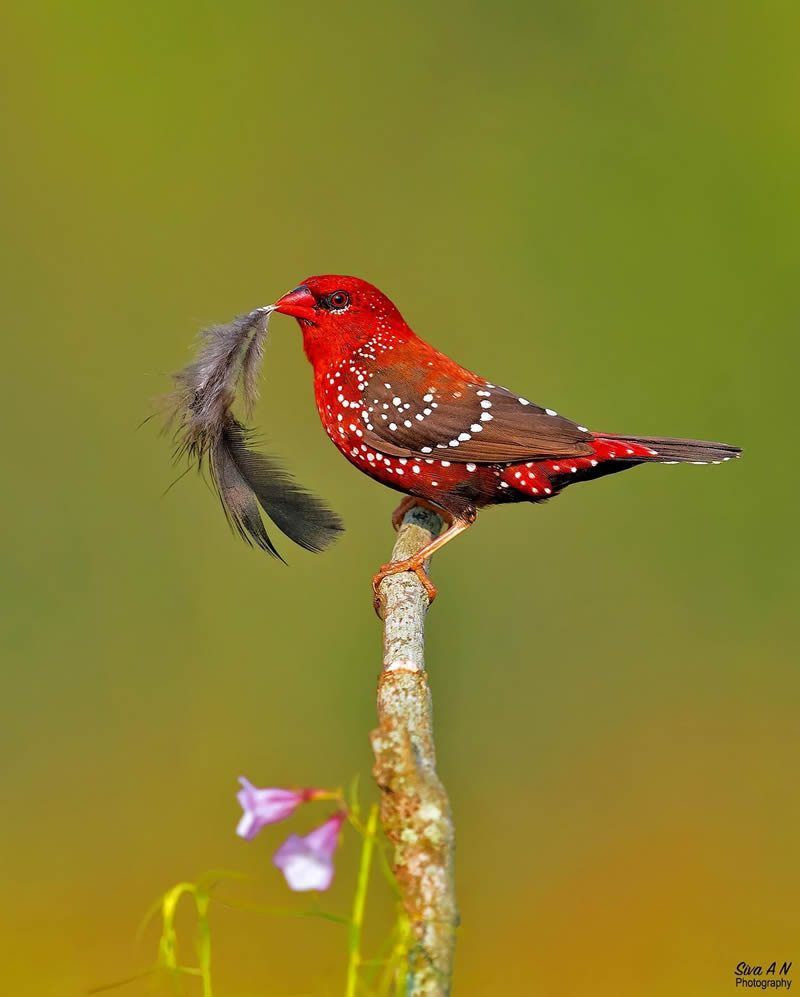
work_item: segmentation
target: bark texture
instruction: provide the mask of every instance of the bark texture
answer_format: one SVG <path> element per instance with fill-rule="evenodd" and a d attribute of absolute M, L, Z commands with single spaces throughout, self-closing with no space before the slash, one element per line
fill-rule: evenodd
<path fill-rule="evenodd" d="M 377 697 L 378 727 L 371 736 L 375 762 L 373 773 L 382 794 L 381 819 L 385 833 L 393 846 L 393 868 L 417 943 L 410 952 L 406 993 L 415 997 L 444 997 L 450 993 L 458 912 L 456 907 L 454 869 L 454 829 L 449 801 L 444 787 L 437 774 L 431 696 L 424 664 L 424 627 L 429 598 L 417 577 L 409 572 L 386 577 L 379 588 L 384 626 L 384 656 Z M 429 509 L 415 507 L 406 514 L 396 540 L 391 560 L 402 560 L 415 554 L 441 532 L 442 520 Z"/>

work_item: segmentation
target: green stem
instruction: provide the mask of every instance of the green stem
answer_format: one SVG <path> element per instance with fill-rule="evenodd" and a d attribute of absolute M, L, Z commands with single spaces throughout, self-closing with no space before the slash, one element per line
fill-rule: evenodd
<path fill-rule="evenodd" d="M 209 897 L 208 893 L 196 891 L 195 898 L 198 920 L 198 950 L 200 975 L 202 980 L 202 991 L 203 997 L 212 997 L 210 935 L 210 931 L 208 917 Z"/>
<path fill-rule="evenodd" d="M 345 997 L 356 997 L 359 969 L 361 962 L 361 937 L 371 862 L 374 848 L 378 817 L 378 805 L 374 804 L 370 810 L 362 850 L 356 890 L 353 903 L 349 939 L 349 954 Z"/>

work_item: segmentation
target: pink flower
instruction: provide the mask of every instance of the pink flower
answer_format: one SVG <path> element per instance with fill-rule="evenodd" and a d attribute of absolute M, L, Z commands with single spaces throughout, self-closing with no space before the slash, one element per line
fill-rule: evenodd
<path fill-rule="evenodd" d="M 247 840 L 252 840 L 264 826 L 280 821 L 290 816 L 301 803 L 313 798 L 314 790 L 291 790 L 276 788 L 257 789 L 242 776 L 239 780 L 243 788 L 236 794 L 244 812 L 236 829 L 236 833 Z"/>
<path fill-rule="evenodd" d="M 342 824 L 345 818 L 345 813 L 340 811 L 336 813 L 324 823 L 304 836 L 291 834 L 273 856 L 273 864 L 284 873 L 289 888 L 295 891 L 319 890 L 324 891 L 330 887 L 334 875 L 333 856 L 337 847 Z"/>

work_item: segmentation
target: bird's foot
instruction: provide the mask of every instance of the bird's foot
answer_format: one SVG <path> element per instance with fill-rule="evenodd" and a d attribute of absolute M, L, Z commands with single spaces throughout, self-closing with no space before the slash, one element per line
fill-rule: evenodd
<path fill-rule="evenodd" d="M 406 496 L 392 514 L 392 524 L 396 532 L 399 531 L 401 525 L 406 514 L 412 509 L 416 507 L 420 507 L 425 508 L 438 515 L 443 519 L 448 526 L 452 523 L 452 516 L 447 513 L 444 509 L 415 496 Z"/>
<path fill-rule="evenodd" d="M 380 618 L 380 586 L 385 577 L 406 572 L 414 572 L 427 592 L 429 606 L 433 603 L 438 591 L 436 587 L 431 581 L 424 568 L 424 558 L 417 556 L 394 562 L 383 565 L 377 574 L 373 577 L 372 584 L 374 596 L 374 608 Z"/>

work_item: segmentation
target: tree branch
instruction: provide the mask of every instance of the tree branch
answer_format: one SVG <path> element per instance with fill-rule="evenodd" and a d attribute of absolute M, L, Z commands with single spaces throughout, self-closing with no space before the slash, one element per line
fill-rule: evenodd
<path fill-rule="evenodd" d="M 424 665 L 424 625 L 429 599 L 415 574 L 407 572 L 386 577 L 380 587 L 384 624 L 384 658 L 377 694 L 378 728 L 370 735 L 375 759 L 373 773 L 382 794 L 381 819 L 386 835 L 394 847 L 393 869 L 417 943 L 410 953 L 405 993 L 414 997 L 446 997 L 450 992 L 458 911 L 456 906 L 454 868 L 454 830 L 448 796 L 437 774 L 432 719 L 432 702 Z M 443 525 L 441 518 L 427 508 L 414 507 L 404 517 L 392 555 L 393 562 L 412 556 L 438 535 Z"/>

